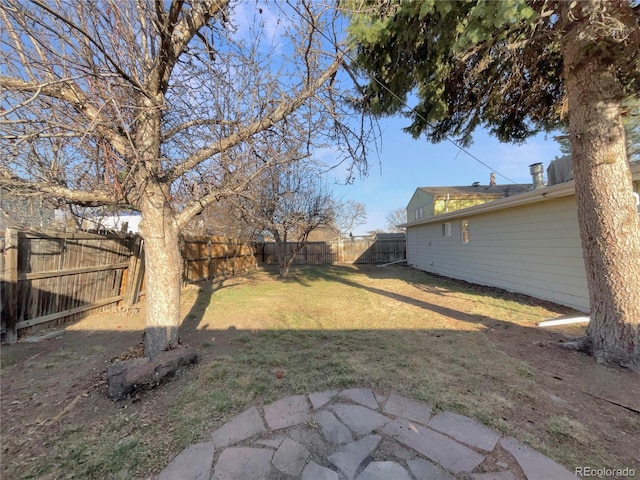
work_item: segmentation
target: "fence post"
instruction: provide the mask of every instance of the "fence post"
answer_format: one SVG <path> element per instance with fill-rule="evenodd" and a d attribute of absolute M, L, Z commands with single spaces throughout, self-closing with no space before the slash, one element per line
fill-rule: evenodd
<path fill-rule="evenodd" d="M 6 290 L 5 294 L 3 311 L 6 329 L 5 336 L 6 343 L 15 343 L 17 340 L 17 331 L 16 327 L 18 314 L 17 303 L 18 262 L 18 232 L 14 229 L 6 229 L 5 234 L 4 261 L 5 268 L 4 271 L 4 281 Z"/>
<path fill-rule="evenodd" d="M 212 242 L 210 236 L 208 239 L 208 259 L 207 280 L 211 280 L 213 277 L 212 272 L 213 268 L 212 247 Z"/>
<path fill-rule="evenodd" d="M 128 278 L 125 295 L 123 301 L 125 306 L 132 306 L 139 301 L 138 300 L 142 280 L 144 273 L 144 263 L 143 259 L 144 255 L 143 248 L 143 243 L 140 236 L 136 236 L 133 244 L 132 255 L 130 259 L 129 270 L 127 277 Z"/>

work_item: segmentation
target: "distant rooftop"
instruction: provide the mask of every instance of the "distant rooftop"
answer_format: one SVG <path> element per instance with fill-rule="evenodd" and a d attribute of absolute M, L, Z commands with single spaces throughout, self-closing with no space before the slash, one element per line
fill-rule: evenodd
<path fill-rule="evenodd" d="M 422 187 L 419 189 L 436 197 L 444 196 L 448 195 L 458 197 L 489 196 L 498 198 L 503 197 L 508 191 L 508 195 L 513 195 L 525 192 L 533 188 L 532 184 L 491 185 L 482 185 L 478 184 L 477 186 L 454 186 L 432 187 Z"/>

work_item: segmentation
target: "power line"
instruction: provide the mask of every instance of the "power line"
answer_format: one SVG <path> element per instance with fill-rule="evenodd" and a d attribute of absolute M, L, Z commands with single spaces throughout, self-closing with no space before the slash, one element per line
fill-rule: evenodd
<path fill-rule="evenodd" d="M 413 108 L 407 104 L 408 103 L 385 85 L 353 58 L 340 46 L 315 25 L 310 22 L 298 9 L 287 0 L 287 4 L 306 22 L 319 32 L 322 37 L 324 38 L 342 54 L 354 64 L 358 66 L 360 70 L 365 72 L 367 76 L 399 101 L 399 102 L 425 122 L 429 127 L 434 128 L 432 124 L 425 119 L 422 115 Z M 485 167 L 513 184 L 518 184 L 516 182 L 490 166 L 481 160 L 448 136 L 442 135 L 445 139 L 459 149 L 458 153 L 461 151 Z"/>

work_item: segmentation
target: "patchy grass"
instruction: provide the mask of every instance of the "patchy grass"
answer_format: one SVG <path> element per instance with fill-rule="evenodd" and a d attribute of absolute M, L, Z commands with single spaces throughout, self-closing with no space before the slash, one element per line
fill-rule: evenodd
<path fill-rule="evenodd" d="M 295 269 L 288 281 L 279 281 L 270 272 L 259 272 L 241 279 L 230 279 L 212 288 L 188 289 L 183 296 L 185 320 L 181 334 L 186 342 L 200 348 L 204 362 L 158 390 L 144 393 L 140 401 L 112 405 L 108 414 L 93 420 L 89 414 L 48 434 L 48 455 L 32 455 L 27 461 L 3 462 L 3 474 L 10 478 L 144 478 L 158 471 L 183 447 L 206 438 L 211 431 L 251 405 L 265 404 L 288 395 L 361 385 L 382 392 L 394 391 L 431 405 L 436 410 L 450 410 L 466 415 L 526 442 L 572 469 L 576 465 L 622 465 L 633 461 L 632 454 L 597 438 L 620 429 L 637 438 L 640 424 L 630 415 L 618 415 L 619 424 L 607 429 L 607 419 L 598 417 L 599 404 L 588 398 L 576 407 L 550 402 L 547 390 L 566 398 L 579 387 L 561 384 L 570 377 L 562 362 L 577 362 L 574 367 L 587 373 L 604 368 L 577 354 L 543 347 L 557 337 L 533 327 L 538 321 L 559 315 L 553 306 L 498 291 L 489 291 L 432 277 L 406 267 L 379 268 L 324 267 Z M 60 361 L 76 362 L 79 358 L 62 350 L 42 362 L 52 375 Z M 88 345 L 88 351 L 110 357 L 118 353 Z M 89 402 L 85 409 L 96 407 Z"/>
<path fill-rule="evenodd" d="M 9 354 L 2 352 L 0 355 L 0 371 L 13 366 L 16 365 L 17 361 L 17 357 L 15 355 Z"/>
<path fill-rule="evenodd" d="M 577 421 L 563 415 L 551 417 L 547 422 L 547 429 L 559 442 L 571 441 L 584 444 L 588 441 L 588 432 L 584 425 Z"/>

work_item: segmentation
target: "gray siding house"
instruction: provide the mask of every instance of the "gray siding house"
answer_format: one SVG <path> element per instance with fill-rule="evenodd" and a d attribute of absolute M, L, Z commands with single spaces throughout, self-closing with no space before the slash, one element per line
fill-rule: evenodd
<path fill-rule="evenodd" d="M 571 307 L 584 312 L 589 312 L 589 300 L 577 219 L 574 185 L 573 181 L 538 189 L 464 209 L 407 223 L 407 261 L 409 265 L 422 270 L 479 284 L 499 287 Z M 630 163 L 636 192 L 640 191 L 640 162 Z"/>

